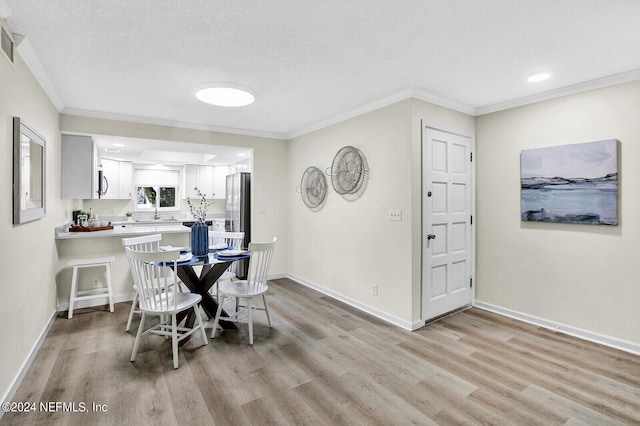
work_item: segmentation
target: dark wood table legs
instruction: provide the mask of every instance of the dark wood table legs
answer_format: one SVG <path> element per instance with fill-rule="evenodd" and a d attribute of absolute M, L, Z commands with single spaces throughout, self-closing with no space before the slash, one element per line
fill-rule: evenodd
<path fill-rule="evenodd" d="M 181 281 L 188 287 L 191 292 L 199 294 L 202 296 L 201 306 L 209 318 L 214 319 L 218 308 L 218 305 L 215 299 L 209 294 L 209 290 L 229 266 L 232 261 L 201 265 L 203 266 L 199 276 L 192 265 L 178 266 L 177 270 L 177 274 Z M 193 327 L 195 320 L 194 312 L 190 310 L 187 312 L 180 313 L 177 318 L 179 323 L 187 316 L 186 327 Z M 236 325 L 231 322 L 221 320 L 219 323 L 223 329 L 237 329 Z M 228 314 L 223 310 L 222 316 L 228 316 Z"/>

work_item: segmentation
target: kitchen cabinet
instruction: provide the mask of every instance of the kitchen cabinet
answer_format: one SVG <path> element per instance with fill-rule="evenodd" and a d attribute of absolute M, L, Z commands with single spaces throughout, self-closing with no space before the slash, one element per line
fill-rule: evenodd
<path fill-rule="evenodd" d="M 229 174 L 233 174 L 241 172 L 246 172 L 251 173 L 252 160 L 250 158 L 233 164 L 229 166 Z"/>
<path fill-rule="evenodd" d="M 100 162 L 102 168 L 103 182 L 103 193 L 101 198 L 106 199 L 131 199 L 132 191 L 132 177 L 133 169 L 132 162 L 107 159 L 101 159 Z"/>
<path fill-rule="evenodd" d="M 198 165 L 193 165 L 187 164 L 184 169 L 185 171 L 185 198 L 198 198 L 198 195 L 194 189 L 196 186 L 201 193 L 206 195 L 208 199 L 211 198 L 214 191 L 214 166 Z"/>
<path fill-rule="evenodd" d="M 119 161 L 119 199 L 132 199 L 133 183 L 133 163 L 129 161 Z"/>
<path fill-rule="evenodd" d="M 61 199 L 87 199 L 98 198 L 98 161 L 96 149 L 93 139 L 89 136 L 63 134 L 61 140 Z"/>
<path fill-rule="evenodd" d="M 61 199 L 95 199 L 100 198 L 117 199 L 130 199 L 132 194 L 132 175 L 133 171 L 132 162 L 106 159 L 100 159 L 94 142 L 91 136 L 75 135 L 67 135 L 63 134 L 61 151 L 62 155 Z M 99 183 L 98 178 L 99 169 L 103 172 L 103 193 L 99 198 L 98 191 Z"/>
<path fill-rule="evenodd" d="M 229 173 L 229 166 L 213 166 L 213 193 L 216 195 L 212 198 L 219 199 L 226 199 L 226 177 Z"/>

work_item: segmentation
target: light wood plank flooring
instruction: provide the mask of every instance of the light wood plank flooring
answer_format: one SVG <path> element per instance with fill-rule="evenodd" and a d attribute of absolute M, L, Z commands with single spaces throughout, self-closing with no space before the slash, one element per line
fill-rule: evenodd
<path fill-rule="evenodd" d="M 290 425 L 399 425 L 410 424 L 589 425 L 640 424 L 640 357 L 556 333 L 474 308 L 441 320 L 415 332 L 406 332 L 286 279 L 272 281 L 268 295 L 274 328 L 268 329 L 264 315 L 258 315 L 255 328 L 255 345 L 249 347 L 246 325 L 238 332 L 226 332 L 206 346 L 196 336 L 180 350 L 180 369 L 173 370 L 170 343 L 155 335 L 143 339 L 136 363 L 129 362 L 137 321 L 129 334 L 124 331 L 130 304 L 121 302 L 112 315 L 103 308 L 78 310 L 71 321 L 59 315 L 15 397 L 15 402 L 84 402 L 90 413 L 62 412 L 6 413 L 0 421 L 2 425 L 48 424 L 205 425 L 283 424 Z M 91 412 L 94 403 L 105 405 L 105 413 Z"/>

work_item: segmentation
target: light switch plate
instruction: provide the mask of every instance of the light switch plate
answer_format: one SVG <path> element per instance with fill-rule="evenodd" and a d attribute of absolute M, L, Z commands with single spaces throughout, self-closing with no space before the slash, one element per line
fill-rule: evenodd
<path fill-rule="evenodd" d="M 391 221 L 402 221 L 402 210 L 398 209 L 389 209 L 388 212 L 388 220 Z"/>

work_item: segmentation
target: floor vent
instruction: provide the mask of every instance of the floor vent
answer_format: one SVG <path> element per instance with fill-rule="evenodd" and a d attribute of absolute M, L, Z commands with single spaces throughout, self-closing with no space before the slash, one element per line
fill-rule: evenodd
<path fill-rule="evenodd" d="M 11 65 L 14 66 L 14 59 L 15 43 L 11 33 L 6 24 L 1 18 L 0 21 L 0 37 L 1 47 L 0 51 L 4 57 L 8 60 Z"/>

